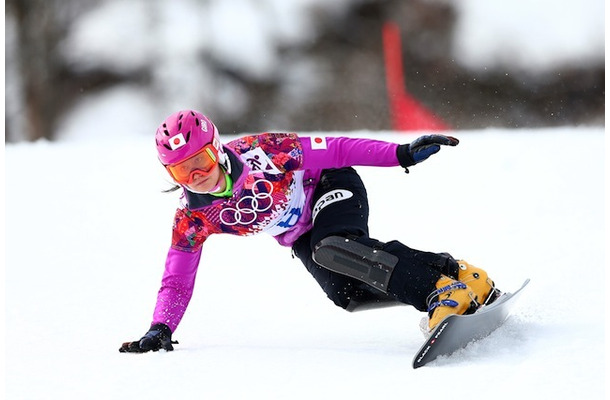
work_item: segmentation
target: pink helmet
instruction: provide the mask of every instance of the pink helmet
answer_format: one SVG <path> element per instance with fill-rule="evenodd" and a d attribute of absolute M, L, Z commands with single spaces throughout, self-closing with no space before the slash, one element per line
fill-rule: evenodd
<path fill-rule="evenodd" d="M 163 165 L 175 164 L 184 160 L 193 155 L 207 144 L 212 143 L 218 152 L 221 163 L 226 159 L 219 137 L 218 130 L 211 120 L 199 112 L 191 110 L 184 110 L 172 114 L 164 120 L 162 124 L 157 129 L 155 137 L 159 159 Z"/>

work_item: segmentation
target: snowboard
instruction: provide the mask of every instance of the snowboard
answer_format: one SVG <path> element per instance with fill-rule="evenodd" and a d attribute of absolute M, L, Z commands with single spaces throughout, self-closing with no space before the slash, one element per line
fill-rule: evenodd
<path fill-rule="evenodd" d="M 447 356 L 475 341 L 485 338 L 504 323 L 516 301 L 530 280 L 528 278 L 515 293 L 503 293 L 492 303 L 478 309 L 475 313 L 467 315 L 450 315 L 441 321 L 418 351 L 413 360 L 413 368 L 421 367 L 441 356 Z"/>

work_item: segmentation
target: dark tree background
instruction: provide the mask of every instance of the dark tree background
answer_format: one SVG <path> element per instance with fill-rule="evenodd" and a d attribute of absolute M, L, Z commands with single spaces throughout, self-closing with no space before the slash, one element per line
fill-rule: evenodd
<path fill-rule="evenodd" d="M 316 17 L 317 38 L 301 45 L 279 49 L 282 63 L 305 57 L 315 66 L 319 80 L 308 86 L 307 93 L 295 101 L 290 92 L 290 84 L 280 78 L 257 78 L 243 73 L 212 58 L 207 58 L 217 82 L 228 80 L 239 83 L 250 98 L 244 113 L 219 112 L 215 120 L 227 133 L 254 132 L 269 129 L 270 124 L 287 126 L 300 131 L 373 129 L 388 130 L 392 128 L 389 115 L 380 32 L 385 21 L 395 21 L 401 28 L 405 78 L 410 93 L 455 129 L 490 127 L 533 127 L 578 124 L 604 125 L 605 91 L 605 67 L 603 63 L 578 67 L 562 67 L 541 76 L 499 69 L 476 73 L 460 67 L 451 57 L 451 37 L 456 16 L 450 2 L 418 0 L 353 1 L 341 12 L 331 14 L 320 11 Z M 144 67 L 126 72 L 105 67 L 76 68 L 68 62 L 59 50 L 59 45 L 68 35 L 72 22 L 100 3 L 92 0 L 6 0 L 6 141 L 54 139 L 58 120 L 85 95 L 107 88 L 128 83 L 147 87 L 151 85 L 151 68 Z M 215 104 L 195 104 L 201 109 L 214 108 Z"/>

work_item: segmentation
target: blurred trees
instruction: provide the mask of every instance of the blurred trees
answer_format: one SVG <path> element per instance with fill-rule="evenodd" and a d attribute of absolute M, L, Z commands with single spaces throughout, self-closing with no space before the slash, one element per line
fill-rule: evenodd
<path fill-rule="evenodd" d="M 53 52 L 63 33 L 57 13 L 57 5 L 52 2 L 48 2 L 41 0 L 6 0 L 7 12 L 13 19 L 15 37 L 12 43 L 7 49 L 7 63 L 12 63 L 13 69 L 8 68 L 7 75 L 7 81 L 18 79 L 21 87 L 17 91 L 13 90 L 11 98 L 7 90 L 6 104 L 9 106 L 20 100 L 21 106 L 19 112 L 24 115 L 22 130 L 27 133 L 27 138 L 31 140 L 47 137 L 52 131 L 55 117 L 60 111 L 60 102 L 57 98 L 57 94 L 61 93 L 60 72 L 61 66 Z M 11 139 L 12 135 L 8 129 L 7 137 Z M 11 73 L 16 72 L 18 76 Z M 11 114 L 6 117 L 11 118 Z"/>
<path fill-rule="evenodd" d="M 206 96 L 181 93 L 171 84 L 173 77 L 160 71 L 156 61 L 126 70 L 103 64 L 82 67 L 70 62 L 59 49 L 76 21 L 101 3 L 93 0 L 6 0 L 6 141 L 54 139 L 59 119 L 85 96 L 119 85 L 132 84 L 151 94 L 151 101 L 165 111 L 181 96 L 196 108 L 213 113 L 215 122 L 227 133 L 236 133 L 280 129 L 303 131 L 327 130 L 390 129 L 381 40 L 381 27 L 386 20 L 393 20 L 402 27 L 406 86 L 411 93 L 454 128 L 478 128 L 490 126 L 523 127 L 586 123 L 604 124 L 604 65 L 566 68 L 539 77 L 513 71 L 497 70 L 474 73 L 457 65 L 451 55 L 451 37 L 456 16 L 450 2 L 423 0 L 364 0 L 348 2 L 334 9 L 310 9 L 315 21 L 315 38 L 292 45 L 277 43 L 278 73 L 260 75 L 247 73 L 207 50 L 201 50 L 192 57 L 191 73 L 203 75 L 206 80 L 200 91 L 215 92 Z M 159 20 L 159 1 L 151 1 L 145 5 L 151 21 Z M 191 0 L 204 10 L 211 5 L 210 0 Z"/>
<path fill-rule="evenodd" d="M 112 70 L 97 70 L 84 74 L 70 68 L 59 51 L 60 44 L 65 38 L 73 21 L 97 2 L 93 0 L 6 0 L 6 89 L 5 93 L 6 99 L 6 141 L 48 139 L 53 139 L 58 120 L 78 99 L 80 94 L 85 91 L 94 90 L 127 81 L 132 77 L 122 77 Z"/>

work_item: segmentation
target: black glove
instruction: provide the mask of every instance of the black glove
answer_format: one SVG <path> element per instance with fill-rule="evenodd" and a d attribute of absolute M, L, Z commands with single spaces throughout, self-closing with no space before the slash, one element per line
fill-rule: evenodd
<path fill-rule="evenodd" d="M 405 144 L 397 146 L 397 157 L 400 164 L 405 170 L 406 174 L 409 172 L 408 167 L 412 166 L 420 162 L 425 160 L 433 154 L 437 153 L 440 149 L 440 145 L 456 146 L 460 141 L 454 137 L 434 134 L 419 137 L 416 140 L 409 144 Z"/>
<path fill-rule="evenodd" d="M 178 342 L 170 340 L 172 332 L 168 326 L 162 323 L 158 323 L 151 326 L 149 330 L 139 341 L 127 342 L 123 343 L 118 352 L 142 353 L 150 351 L 156 351 L 163 349 L 167 351 L 172 351 L 174 349 L 172 344 L 178 344 Z"/>

